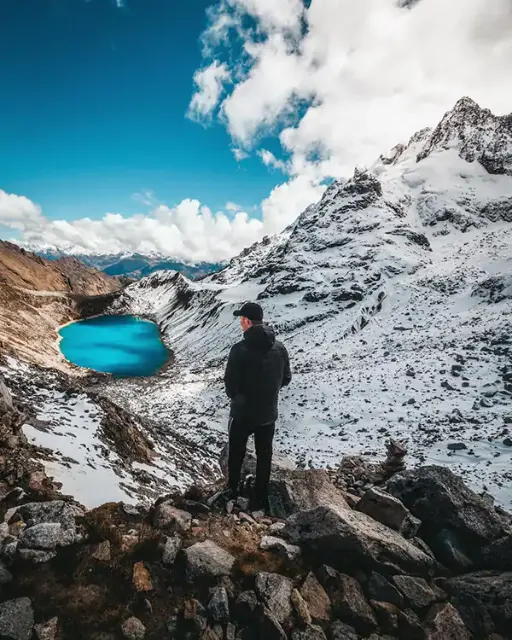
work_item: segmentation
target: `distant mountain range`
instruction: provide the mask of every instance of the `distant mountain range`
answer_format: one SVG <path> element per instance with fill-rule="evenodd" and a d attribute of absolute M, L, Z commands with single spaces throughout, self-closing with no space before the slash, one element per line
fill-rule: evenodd
<path fill-rule="evenodd" d="M 183 263 L 158 254 L 145 255 L 137 253 L 133 254 L 112 254 L 92 255 L 72 254 L 76 258 L 88 266 L 93 267 L 111 276 L 122 276 L 137 279 L 144 277 L 156 271 L 169 270 L 180 272 L 188 278 L 194 280 L 219 271 L 224 265 L 220 263 L 201 263 L 193 265 Z M 37 255 L 50 260 L 55 260 L 65 257 L 69 257 L 71 254 L 57 250 L 50 250 L 40 251 L 34 250 Z"/>

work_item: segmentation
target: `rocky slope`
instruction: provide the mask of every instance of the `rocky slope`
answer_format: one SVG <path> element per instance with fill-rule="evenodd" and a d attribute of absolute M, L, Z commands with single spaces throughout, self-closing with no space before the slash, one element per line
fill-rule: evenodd
<path fill-rule="evenodd" d="M 320 202 L 308 208 L 288 230 L 241 253 L 225 270 L 196 283 L 180 275 L 158 272 L 125 289 L 111 310 L 143 314 L 158 320 L 176 357 L 176 367 L 158 380 L 151 380 L 141 395 L 128 380 L 106 389 L 134 413 L 147 414 L 217 452 L 225 440 L 227 406 L 222 387 L 223 366 L 230 346 L 239 336 L 231 311 L 247 299 L 258 299 L 292 355 L 294 382 L 283 396 L 278 445 L 298 462 L 329 466 L 350 450 L 375 457 L 388 436 L 408 440 L 415 461 L 447 464 L 466 474 L 473 487 L 492 490 L 503 504 L 510 503 L 512 443 L 510 436 L 512 385 L 511 351 L 512 329 L 512 118 L 495 116 L 468 99 L 462 99 L 434 130 L 423 130 L 382 157 L 367 171 L 358 171 L 345 183 L 333 182 Z"/>
<path fill-rule="evenodd" d="M 360 458 L 346 458 L 332 477 L 342 489 L 337 489 L 323 470 L 296 470 L 275 467 L 271 487 L 271 517 L 246 512 L 251 476 L 246 474 L 242 496 L 228 503 L 210 486 L 195 487 L 160 498 L 151 508 L 112 503 L 90 510 L 58 493 L 41 470 L 30 467 L 28 446 L 19 431 L 23 419 L 8 393 L 0 387 L 0 575 L 0 637 L 12 640 L 261 640 L 504 640 L 511 637 L 512 613 L 507 604 L 512 599 L 512 516 L 475 494 L 447 469 L 430 465 L 413 471 L 403 469 L 403 452 L 394 445 L 387 463 L 370 468 Z M 357 485 L 362 474 L 373 479 L 363 488 Z M 254 462 L 248 459 L 245 474 Z"/>
<path fill-rule="evenodd" d="M 0 241 L 0 351 L 33 363 L 65 369 L 66 365 L 56 345 L 56 327 L 81 316 L 80 306 L 84 299 L 94 298 L 119 291 L 121 284 L 118 279 L 109 277 L 94 269 L 88 268 L 74 258 L 64 258 L 57 261 L 45 260 L 9 242 Z"/>

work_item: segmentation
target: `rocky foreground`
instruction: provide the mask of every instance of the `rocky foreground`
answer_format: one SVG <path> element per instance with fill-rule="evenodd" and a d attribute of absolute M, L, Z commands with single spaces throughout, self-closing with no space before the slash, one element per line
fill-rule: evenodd
<path fill-rule="evenodd" d="M 62 496 L 39 464 L 31 461 L 31 451 L 21 430 L 23 420 L 5 387 L 0 388 L 0 638 L 12 640 L 131 640 L 176 638 L 210 640 L 258 639 L 295 640 L 419 639 L 432 640 L 500 639 L 512 637 L 512 516 L 494 506 L 491 496 L 478 496 L 448 469 L 432 466 L 409 471 L 404 468 L 404 452 L 397 443 L 390 443 L 387 462 L 369 467 L 357 458 L 344 458 L 337 472 L 291 469 L 280 463 L 274 469 L 271 491 L 271 517 L 247 512 L 248 500 L 243 496 L 226 504 L 215 486 L 197 487 L 159 499 L 151 508 L 114 502 L 89 511 L 69 497 Z M 250 486 L 253 460 L 247 459 L 245 488 Z"/>

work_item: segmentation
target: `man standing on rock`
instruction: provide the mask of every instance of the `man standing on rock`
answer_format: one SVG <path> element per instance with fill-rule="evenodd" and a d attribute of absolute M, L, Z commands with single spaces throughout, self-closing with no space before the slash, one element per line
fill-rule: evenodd
<path fill-rule="evenodd" d="M 244 334 L 243 339 L 232 347 L 225 372 L 225 382 L 226 392 L 231 401 L 229 429 L 229 458 L 228 463 L 229 473 L 228 490 L 234 497 L 238 493 L 242 466 L 246 452 L 249 436 L 254 435 L 257 463 L 255 491 L 250 504 L 251 510 L 268 510 L 268 489 L 271 471 L 273 439 L 278 412 L 278 398 L 280 389 L 291 382 L 291 374 L 288 354 L 285 347 L 277 341 L 273 330 L 263 323 L 263 309 L 257 303 L 246 303 L 233 315 L 240 318 L 240 323 Z"/>

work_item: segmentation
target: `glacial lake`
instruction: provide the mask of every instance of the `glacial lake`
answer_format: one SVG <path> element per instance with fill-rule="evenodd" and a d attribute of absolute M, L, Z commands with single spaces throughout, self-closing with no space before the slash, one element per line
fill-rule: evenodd
<path fill-rule="evenodd" d="M 161 340 L 159 329 L 154 323 L 131 316 L 102 316 L 72 323 L 58 330 L 61 337 L 59 345 L 64 357 L 70 362 L 78 366 L 119 377 L 145 377 L 153 375 L 159 371 L 169 358 L 169 352 Z"/>

